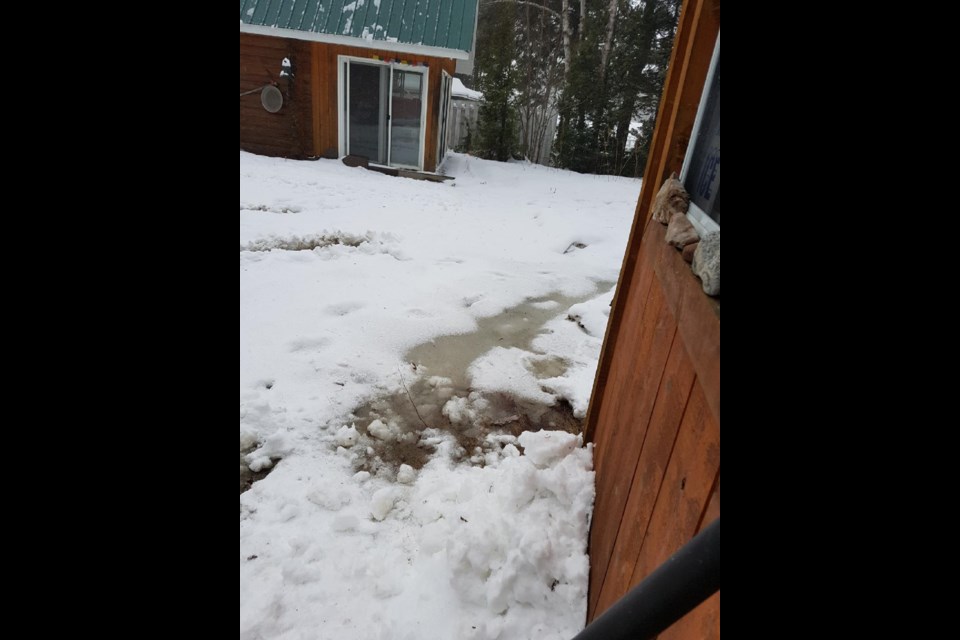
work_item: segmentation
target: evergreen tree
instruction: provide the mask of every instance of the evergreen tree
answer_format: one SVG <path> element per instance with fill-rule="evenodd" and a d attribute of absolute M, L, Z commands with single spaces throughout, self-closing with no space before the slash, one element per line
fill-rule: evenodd
<path fill-rule="evenodd" d="M 503 161 L 509 160 L 517 149 L 517 113 L 515 105 L 515 95 L 518 76 L 515 55 L 516 44 L 515 37 L 516 6 L 512 3 L 495 3 L 481 6 L 482 14 L 479 20 L 474 74 L 477 89 L 484 94 L 484 101 L 480 109 L 476 145 L 477 153 L 482 157 Z"/>
<path fill-rule="evenodd" d="M 561 121 L 554 149 L 554 162 L 559 166 L 582 172 L 638 176 L 642 174 L 671 49 L 680 4 L 679 0 L 645 0 L 639 3 L 628 0 L 590 0 L 586 5 L 586 18 L 581 27 L 581 39 L 561 101 Z M 631 131 L 632 123 L 642 122 L 642 129 Z M 631 149 L 627 148 L 631 137 L 640 139 Z"/>
<path fill-rule="evenodd" d="M 485 98 L 474 140 L 479 155 L 504 161 L 517 152 L 535 161 L 543 161 L 544 140 L 556 129 L 551 160 L 554 165 L 586 173 L 642 175 L 668 63 L 681 0 L 481 0 L 474 79 Z"/>
<path fill-rule="evenodd" d="M 619 93 L 619 103 L 615 106 L 616 138 L 615 144 L 616 156 L 612 173 L 631 176 L 641 176 L 645 167 L 672 48 L 680 5 L 680 0 L 647 1 L 630 14 L 625 34 L 625 44 L 620 51 L 621 59 L 613 62 L 626 70 L 620 76 L 623 85 Z M 627 148 L 631 136 L 635 140 L 632 148 Z M 639 128 L 631 128 L 634 122 L 641 124 Z"/>

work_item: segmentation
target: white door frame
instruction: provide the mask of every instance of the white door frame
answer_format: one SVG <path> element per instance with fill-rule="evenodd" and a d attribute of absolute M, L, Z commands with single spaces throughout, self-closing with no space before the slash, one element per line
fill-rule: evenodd
<path fill-rule="evenodd" d="M 337 93 L 337 100 L 339 152 L 340 157 L 347 155 L 347 146 L 349 130 L 346 107 L 349 99 L 349 84 L 348 63 L 355 62 L 378 66 L 385 66 L 390 68 L 388 84 L 387 107 L 387 162 L 388 166 L 408 167 L 422 171 L 425 164 L 425 145 L 427 125 L 427 108 L 429 101 L 429 67 L 411 65 L 371 58 L 343 55 L 338 55 L 337 72 L 338 72 Z M 392 121 L 393 69 L 410 71 L 422 74 L 421 119 L 419 166 L 413 167 L 409 165 L 395 165 L 391 163 L 392 147 Z"/>
<path fill-rule="evenodd" d="M 442 160 L 445 159 L 446 143 L 446 138 L 449 132 L 452 85 L 452 76 L 444 70 L 442 70 L 440 89 L 440 98 L 439 107 L 437 115 L 437 130 L 438 142 L 436 152 L 436 167 L 438 171 Z"/>

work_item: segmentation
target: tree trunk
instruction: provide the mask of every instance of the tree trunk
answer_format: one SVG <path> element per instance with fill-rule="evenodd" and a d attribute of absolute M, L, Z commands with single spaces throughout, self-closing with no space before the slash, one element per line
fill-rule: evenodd
<path fill-rule="evenodd" d="M 610 0 L 609 5 L 609 14 L 601 60 L 601 78 L 605 78 L 607 68 L 607 64 L 613 43 L 613 39 L 618 8 L 619 0 Z M 649 4 L 652 0 L 648 0 Z"/>
<path fill-rule="evenodd" d="M 569 77 L 571 68 L 572 56 L 571 48 L 572 30 L 570 22 L 570 5 L 569 0 L 562 0 L 562 8 L 561 15 L 563 39 L 564 57 L 564 74 L 565 82 Z"/>
<path fill-rule="evenodd" d="M 586 21 L 586 0 L 580 0 L 580 16 L 578 36 L 578 41 L 582 42 L 585 29 Z"/>

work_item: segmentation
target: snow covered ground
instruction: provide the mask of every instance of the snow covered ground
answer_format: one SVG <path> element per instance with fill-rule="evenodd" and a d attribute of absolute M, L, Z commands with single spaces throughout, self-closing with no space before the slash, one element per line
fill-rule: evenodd
<path fill-rule="evenodd" d="M 640 185 L 637 180 L 581 175 L 533 165 L 492 163 L 453 153 L 445 169 L 456 181 L 442 184 L 389 177 L 332 161 L 298 162 L 240 153 L 240 464 L 260 473 L 276 468 L 240 497 L 240 638 L 431 639 L 568 639 L 581 628 L 585 614 L 588 567 L 586 539 L 593 500 L 592 452 L 562 430 L 506 435 L 471 429 L 498 393 L 540 406 L 567 401 L 579 418 L 586 410 L 604 329 Z M 404 417 L 388 398 L 416 398 L 422 416 Z M 389 459 L 390 450 L 404 451 L 408 458 Z M 462 364 L 444 348 L 468 355 Z"/>

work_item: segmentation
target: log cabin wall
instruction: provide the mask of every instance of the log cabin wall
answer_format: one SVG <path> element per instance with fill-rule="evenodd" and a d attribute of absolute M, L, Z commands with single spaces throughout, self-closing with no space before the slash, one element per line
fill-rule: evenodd
<path fill-rule="evenodd" d="M 276 113 L 270 113 L 262 107 L 259 92 L 240 98 L 240 149 L 263 155 L 301 159 L 316 155 L 313 142 L 314 120 L 312 102 L 313 89 L 312 58 L 312 42 L 240 33 L 240 92 L 249 91 L 275 81 L 284 96 L 284 106 Z M 294 66 L 294 79 L 279 78 L 283 58 L 289 58 Z"/>
<path fill-rule="evenodd" d="M 673 172 L 680 173 L 720 26 L 720 0 L 687 0 L 682 11 L 635 219 L 605 340 L 587 421 L 587 439 L 595 444 L 597 496 L 590 540 L 591 566 L 587 621 L 594 620 L 720 514 L 720 302 L 703 294 L 701 284 L 676 250 L 665 242 L 665 227 L 651 220 L 651 205 L 663 181 Z M 688 639 L 720 638 L 720 597 L 718 592 L 659 637 Z"/>

